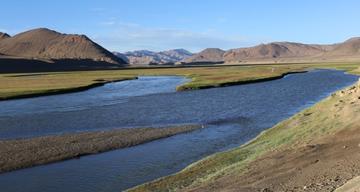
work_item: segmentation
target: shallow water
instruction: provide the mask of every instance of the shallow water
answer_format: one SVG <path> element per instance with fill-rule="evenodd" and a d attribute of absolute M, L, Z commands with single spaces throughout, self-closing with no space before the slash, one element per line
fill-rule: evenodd
<path fill-rule="evenodd" d="M 172 124 L 197 123 L 203 124 L 206 128 L 189 133 L 176 136 L 125 149 L 117 150 L 101 154 L 88 156 L 73 160 L 11 172 L 0 175 L 0 188 L 5 191 L 70 191 L 118 191 L 179 171 L 187 165 L 208 155 L 240 145 L 256 136 L 263 130 L 294 114 L 305 107 L 311 105 L 339 89 L 354 83 L 359 78 L 339 71 L 325 70 L 318 70 L 307 73 L 289 75 L 282 79 L 259 83 L 245 85 L 177 93 L 173 92 L 127 97 L 124 102 L 116 103 L 116 98 L 114 103 L 104 105 L 95 102 L 97 106 L 72 110 L 59 110 L 47 111 L 47 109 L 40 110 L 35 114 L 31 114 L 24 111 L 20 113 L 8 113 L 0 119 L 0 123 L 9 129 L 1 129 L 0 134 L 3 138 L 10 137 L 18 137 L 66 132 L 100 129 L 107 129 L 115 127 L 160 126 Z M 164 86 L 160 83 L 155 85 Z"/>

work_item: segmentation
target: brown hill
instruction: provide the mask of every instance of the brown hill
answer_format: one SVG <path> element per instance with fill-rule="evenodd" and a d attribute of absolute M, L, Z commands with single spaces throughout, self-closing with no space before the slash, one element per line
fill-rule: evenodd
<path fill-rule="evenodd" d="M 224 60 L 229 62 L 234 61 L 253 60 L 266 59 L 287 58 L 302 57 L 315 56 L 323 53 L 325 48 L 322 47 L 290 42 L 274 42 L 276 43 L 262 44 L 257 46 L 246 48 L 233 49 L 228 51 L 224 55 Z"/>
<path fill-rule="evenodd" d="M 332 50 L 324 54 L 324 56 L 360 56 L 360 37 L 354 37 L 356 38 L 352 38 L 342 43 L 338 44 L 336 44 Z"/>
<path fill-rule="evenodd" d="M 6 33 L 4 33 L 0 32 L 0 42 L 1 40 L 11 37 Z"/>
<path fill-rule="evenodd" d="M 267 44 L 261 44 L 253 47 L 232 49 L 225 52 L 219 49 L 207 49 L 183 61 L 186 63 L 207 62 L 211 63 L 212 62 L 224 61 L 226 63 L 243 63 L 281 62 L 309 62 L 332 61 L 356 61 L 360 60 L 360 37 L 352 38 L 342 43 L 328 45 L 306 44 L 290 42 L 275 42 Z"/>
<path fill-rule="evenodd" d="M 187 63 L 193 63 L 214 62 L 212 63 L 219 62 L 223 62 L 224 60 L 224 55 L 225 51 L 217 48 L 208 48 L 196 54 L 182 61 L 182 62 Z"/>
<path fill-rule="evenodd" d="M 51 59 L 61 60 L 63 59 L 100 61 L 115 64 L 125 64 L 125 62 L 94 42 L 84 35 L 62 34 L 55 31 L 44 28 L 40 28 L 21 33 L 14 36 L 6 38 L 0 41 L 0 53 L 7 55 L 28 58 Z"/>

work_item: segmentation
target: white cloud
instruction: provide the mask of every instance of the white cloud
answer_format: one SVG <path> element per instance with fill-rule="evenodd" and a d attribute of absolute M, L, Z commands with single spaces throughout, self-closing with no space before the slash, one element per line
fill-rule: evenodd
<path fill-rule="evenodd" d="M 213 29 L 209 29 L 199 32 L 182 29 L 162 28 L 148 28 L 132 23 L 116 22 L 112 23 L 108 23 L 110 27 L 107 29 L 107 33 L 101 36 L 97 36 L 95 40 L 110 50 L 117 51 L 125 51 L 146 49 L 151 50 L 158 51 L 177 48 L 184 48 L 194 52 L 196 52 L 209 47 L 216 47 L 226 49 L 240 47 L 248 44 L 245 38 L 240 36 L 227 36 Z"/>

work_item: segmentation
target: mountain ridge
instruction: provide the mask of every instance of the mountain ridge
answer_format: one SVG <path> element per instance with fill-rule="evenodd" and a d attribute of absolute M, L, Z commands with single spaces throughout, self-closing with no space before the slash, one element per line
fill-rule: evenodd
<path fill-rule="evenodd" d="M 136 65 L 163 64 L 175 64 L 175 63 L 180 61 L 193 55 L 192 53 L 184 49 L 172 49 L 170 50 L 157 52 L 146 50 L 141 50 L 125 52 L 126 53 L 113 52 L 114 54 L 115 55 L 121 58 L 127 58 L 129 64 Z"/>
<path fill-rule="evenodd" d="M 90 60 L 110 63 L 113 64 L 126 64 L 126 62 L 119 58 L 84 35 L 70 34 L 65 34 L 46 28 L 37 28 L 17 34 L 11 37 L 5 37 L 0 42 L 0 53 L 4 55 L 27 58 L 38 59 L 53 59 L 57 60 L 62 59 L 85 60 Z"/>
<path fill-rule="evenodd" d="M 326 45 L 314 44 L 306 44 L 294 42 L 273 42 L 265 44 L 260 44 L 255 46 L 249 47 L 238 48 L 227 50 L 222 53 L 223 50 L 214 48 L 207 48 L 189 58 L 182 61 L 184 63 L 216 63 L 220 62 L 227 63 L 258 62 L 274 62 L 308 60 L 323 60 L 346 59 L 346 57 L 357 58 L 360 60 L 360 37 L 354 37 L 344 41 L 344 42 Z"/>

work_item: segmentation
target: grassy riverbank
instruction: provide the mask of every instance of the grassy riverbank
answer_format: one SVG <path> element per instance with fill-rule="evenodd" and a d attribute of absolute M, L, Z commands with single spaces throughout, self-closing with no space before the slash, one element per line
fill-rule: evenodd
<path fill-rule="evenodd" d="M 272 65 L 236 66 L 210 66 L 206 67 L 166 68 L 132 69 L 113 70 L 103 71 L 95 71 L 61 72 L 21 74 L 0 74 L 0 100 L 31 97 L 81 91 L 101 85 L 110 82 L 134 79 L 138 76 L 145 75 L 175 75 L 184 76 L 191 79 L 191 81 L 176 88 L 178 91 L 191 90 L 242 84 L 260 81 L 271 80 L 282 77 L 283 75 L 294 72 L 305 71 L 312 68 L 327 68 L 347 70 L 353 70 L 359 66 L 355 63 L 330 63 L 332 64 L 321 63 L 313 64 L 294 64 L 288 65 L 284 64 Z"/>
<path fill-rule="evenodd" d="M 177 88 L 179 91 L 193 89 L 198 89 L 225 86 L 236 84 L 240 84 L 262 80 L 269 80 L 279 78 L 287 73 L 303 71 L 307 69 L 308 65 L 265 65 L 261 66 L 229 66 L 207 67 L 175 68 L 138 69 L 111 70 L 107 71 L 92 71 L 72 72 L 50 73 L 20 74 L 0 74 L 0 100 L 37 96 L 80 91 L 97 86 L 100 86 L 108 82 L 118 81 L 132 79 L 142 75 L 180 75 L 190 78 L 191 82 L 182 85 Z"/>
<path fill-rule="evenodd" d="M 92 154 L 133 146 L 154 140 L 192 131 L 202 127 L 199 125 L 186 125 L 182 126 L 162 128 L 148 128 L 126 129 L 120 129 L 108 131 L 103 131 L 79 133 L 54 136 L 47 136 L 34 138 L 24 139 L 8 140 L 0 141 L 0 173 L 33 166 L 79 157 L 85 155 Z"/>
<path fill-rule="evenodd" d="M 332 190 L 343 184 L 348 180 L 360 174 L 360 154 L 358 154 L 360 134 L 360 84 L 338 92 L 328 98 L 269 129 L 250 142 L 235 149 L 210 156 L 189 166 L 180 172 L 134 188 L 128 191 L 259 191 L 263 190 L 276 191 L 292 190 L 297 191 L 327 191 Z M 341 66 L 335 66 L 319 65 L 320 68 L 335 68 L 340 67 L 356 74 L 360 74 L 359 66 L 355 65 Z"/>

